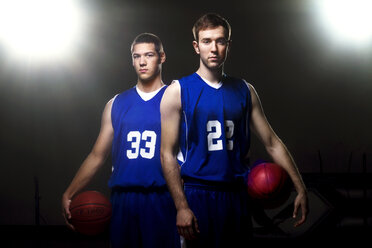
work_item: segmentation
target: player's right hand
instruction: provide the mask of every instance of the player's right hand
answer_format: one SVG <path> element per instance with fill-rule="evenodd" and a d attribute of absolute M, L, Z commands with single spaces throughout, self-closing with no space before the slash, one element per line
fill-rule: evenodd
<path fill-rule="evenodd" d="M 66 224 L 70 229 L 75 230 L 74 226 L 70 223 L 71 215 L 71 213 L 69 209 L 70 208 L 71 198 L 70 200 L 67 196 L 63 195 L 62 200 L 62 214 L 64 218 Z"/>
<path fill-rule="evenodd" d="M 188 240 L 192 240 L 197 238 L 197 234 L 200 233 L 196 218 L 191 209 L 187 208 L 188 209 L 184 209 L 178 210 L 177 215 L 177 221 L 176 223 L 179 234 Z"/>

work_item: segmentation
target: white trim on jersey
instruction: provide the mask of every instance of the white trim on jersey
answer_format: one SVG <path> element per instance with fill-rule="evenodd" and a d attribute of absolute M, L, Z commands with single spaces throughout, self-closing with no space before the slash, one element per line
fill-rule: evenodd
<path fill-rule="evenodd" d="M 208 85 L 213 88 L 218 89 L 221 87 L 222 87 L 223 83 L 221 80 L 220 82 L 216 84 L 217 83 L 213 83 L 207 80 L 203 77 L 197 73 L 197 75 L 199 75 L 202 80 Z"/>
<path fill-rule="evenodd" d="M 111 107 L 113 105 L 116 98 L 119 94 L 117 94 L 112 98 L 112 102 Z"/>
<path fill-rule="evenodd" d="M 245 80 L 245 79 L 241 79 L 246 83 L 246 85 L 250 91 L 249 83 Z"/>
<path fill-rule="evenodd" d="M 181 166 L 186 162 L 187 158 L 188 150 L 188 132 L 187 117 L 185 112 L 183 110 L 183 112 L 185 119 L 186 130 L 185 139 L 186 144 L 185 147 L 186 145 L 185 152 L 185 157 L 182 153 L 181 149 L 179 149 L 179 154 L 178 152 L 177 159 L 181 162 L 183 163 L 179 166 L 183 167 Z"/>
<path fill-rule="evenodd" d="M 249 131 L 249 127 L 250 123 L 248 121 L 249 111 L 247 111 L 246 116 L 247 123 L 246 124 L 246 133 L 250 132 Z M 250 93 L 251 93 L 250 90 L 249 84 L 244 78 L 243 80 L 245 83 Z M 252 94 L 250 94 L 251 96 L 251 100 L 252 98 Z"/>
<path fill-rule="evenodd" d="M 114 103 L 114 102 L 119 94 L 116 94 L 112 99 L 111 107 L 111 111 L 112 111 L 112 107 Z M 112 168 L 112 173 L 114 170 L 114 166 L 113 164 L 111 170 Z M 110 113 L 110 117 L 112 114 L 113 113 Z M 111 121 L 112 123 L 112 120 Z"/>
<path fill-rule="evenodd" d="M 151 100 L 164 86 L 165 88 L 165 85 L 158 89 L 154 91 L 150 92 L 144 92 L 139 89 L 137 85 L 135 87 L 137 92 L 141 98 L 145 101 Z"/>

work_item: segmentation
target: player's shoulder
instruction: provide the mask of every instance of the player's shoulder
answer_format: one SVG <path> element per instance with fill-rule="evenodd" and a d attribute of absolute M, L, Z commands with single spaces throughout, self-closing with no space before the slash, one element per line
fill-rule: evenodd
<path fill-rule="evenodd" d="M 181 91 L 180 86 L 178 80 L 173 80 L 168 86 L 165 91 L 162 98 L 160 106 L 161 111 L 165 111 L 174 107 L 180 108 L 181 103 L 180 105 L 181 99 L 180 101 L 181 95 Z"/>
<path fill-rule="evenodd" d="M 166 88 L 164 94 L 165 95 L 172 95 L 179 94 L 180 90 L 180 85 L 179 80 L 173 80 Z"/>
<path fill-rule="evenodd" d="M 243 79 L 235 76 L 229 75 L 231 74 L 225 74 L 224 72 L 223 77 L 223 81 L 227 81 L 231 82 L 229 81 L 234 82 L 243 81 Z"/>
<path fill-rule="evenodd" d="M 113 104 L 114 103 L 116 99 L 119 94 L 117 94 L 114 96 L 109 100 L 108 101 L 105 106 L 105 109 L 107 109 L 111 111 Z"/>
<path fill-rule="evenodd" d="M 251 90 L 253 87 L 248 81 L 243 78 L 241 78 L 225 74 L 224 75 L 223 81 L 227 83 L 239 85 L 242 87 L 247 89 L 251 91 Z"/>
<path fill-rule="evenodd" d="M 192 79 L 198 76 L 199 75 L 195 72 L 192 73 L 181 77 L 180 80 L 185 80 Z"/>
<path fill-rule="evenodd" d="M 181 86 L 186 85 L 188 85 L 199 80 L 201 80 L 200 76 L 195 72 L 194 73 L 184 76 L 179 79 L 178 80 L 181 85 Z"/>
<path fill-rule="evenodd" d="M 121 92 L 115 95 L 115 97 L 119 96 L 122 97 L 130 94 L 134 94 L 132 93 L 136 91 L 135 90 L 136 86 L 134 86 Z"/>
<path fill-rule="evenodd" d="M 116 95 L 111 99 L 115 101 L 116 100 L 124 100 L 134 96 L 136 93 L 136 87 L 134 86 L 130 88 L 116 94 Z"/>

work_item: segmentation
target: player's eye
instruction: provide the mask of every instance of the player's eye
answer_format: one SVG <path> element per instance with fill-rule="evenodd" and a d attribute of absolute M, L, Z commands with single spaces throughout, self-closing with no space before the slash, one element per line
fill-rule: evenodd
<path fill-rule="evenodd" d="M 227 40 L 225 39 L 220 39 L 216 41 L 218 42 L 217 43 L 220 45 L 226 45 L 227 44 Z"/>

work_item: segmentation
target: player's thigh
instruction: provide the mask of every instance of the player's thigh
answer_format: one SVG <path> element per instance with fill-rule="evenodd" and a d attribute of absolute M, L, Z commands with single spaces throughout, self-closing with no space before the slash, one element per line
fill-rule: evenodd
<path fill-rule="evenodd" d="M 112 214 L 110 228 L 110 239 L 112 248 L 133 247 L 139 246 L 140 234 L 139 230 L 138 215 L 138 197 L 136 193 L 130 192 L 113 192 L 111 196 L 112 210 Z"/>
<path fill-rule="evenodd" d="M 172 199 L 169 192 L 154 192 L 152 193 L 144 194 L 141 205 L 141 216 L 140 221 L 143 247 L 154 248 L 178 248 L 180 245 L 180 240 L 178 232 L 176 226 L 176 210 Z"/>

